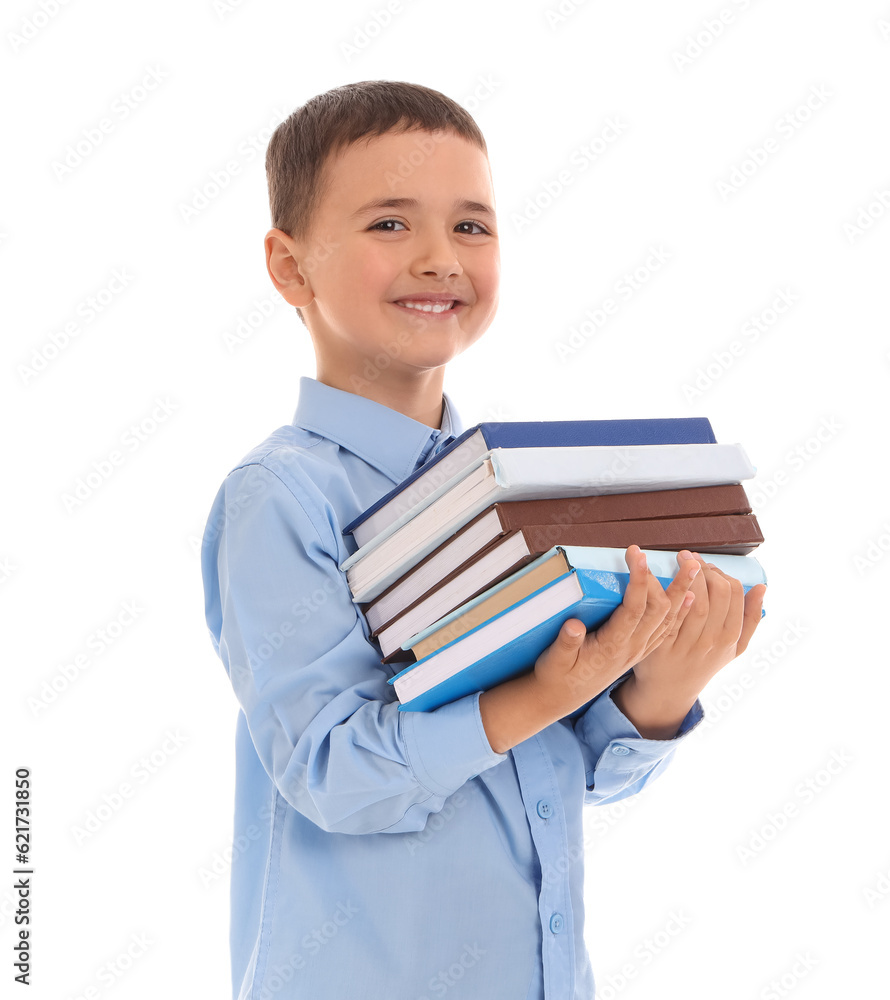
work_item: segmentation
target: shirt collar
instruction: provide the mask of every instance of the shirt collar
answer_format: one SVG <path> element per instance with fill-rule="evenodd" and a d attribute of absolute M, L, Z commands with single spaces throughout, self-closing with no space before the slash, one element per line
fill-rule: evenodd
<path fill-rule="evenodd" d="M 333 441 L 364 460 L 398 483 L 413 473 L 418 465 L 423 462 L 440 438 L 450 435 L 458 436 L 463 430 L 459 417 L 449 397 L 443 393 L 444 404 L 441 429 L 434 429 L 384 405 L 349 392 L 331 387 L 312 378 L 304 376 L 299 381 L 299 397 L 293 424 Z"/>

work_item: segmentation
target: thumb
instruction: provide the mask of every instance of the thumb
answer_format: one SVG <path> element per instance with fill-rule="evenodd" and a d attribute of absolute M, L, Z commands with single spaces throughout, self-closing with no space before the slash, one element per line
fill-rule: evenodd
<path fill-rule="evenodd" d="M 573 667 L 580 649 L 586 636 L 585 624 L 577 619 L 569 619 L 562 626 L 555 640 L 541 653 L 536 662 L 536 667 L 543 669 L 556 670 L 557 672 L 568 671 Z"/>
<path fill-rule="evenodd" d="M 564 623 L 556 639 L 552 645 L 557 655 L 564 657 L 573 662 L 584 640 L 586 633 L 586 629 L 583 623 L 579 619 L 573 618 Z"/>

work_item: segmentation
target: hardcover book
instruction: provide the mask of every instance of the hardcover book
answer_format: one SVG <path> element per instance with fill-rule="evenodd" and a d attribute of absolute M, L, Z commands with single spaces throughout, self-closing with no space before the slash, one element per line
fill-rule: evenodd
<path fill-rule="evenodd" d="M 344 561 L 342 566 L 355 601 L 360 604 L 376 597 L 457 530 L 492 503 L 503 501 L 585 496 L 733 484 L 756 474 L 740 444 L 688 444 L 684 445 L 648 445 L 621 447 L 564 447 L 496 449 L 452 482 L 437 490 Z"/>
<path fill-rule="evenodd" d="M 411 658 L 399 650 L 406 640 L 524 563 L 555 545 L 626 548 L 633 543 L 645 549 L 690 550 L 706 554 L 722 553 L 743 555 L 752 551 L 763 539 L 754 515 L 723 515 L 725 516 L 605 522 L 582 524 L 527 526 L 495 542 L 458 571 L 433 586 L 429 592 L 378 632 L 377 637 L 385 660 Z"/>
<path fill-rule="evenodd" d="M 545 561 L 556 558 L 561 572 L 551 580 L 391 678 L 400 702 L 400 711 L 427 711 L 477 691 L 484 690 L 532 668 L 538 656 L 553 642 L 566 619 L 579 618 L 589 630 L 603 623 L 621 602 L 629 579 L 623 549 L 558 546 L 524 570 L 523 575 L 535 572 Z M 767 579 L 755 557 L 715 554 L 708 560 L 741 581 L 746 591 Z M 677 570 L 676 553 L 646 550 L 651 571 L 666 588 Z M 476 600 L 480 604 L 492 596 L 488 591 Z M 499 586 L 510 586 L 512 578 Z M 464 607 L 454 614 L 467 612 Z"/>
<path fill-rule="evenodd" d="M 708 419 L 699 417 L 682 418 L 630 419 L 572 421 L 517 421 L 480 423 L 463 433 L 446 448 L 346 526 L 343 533 L 352 533 L 357 545 L 364 545 L 423 499 L 495 448 L 574 446 L 614 446 L 619 445 L 717 443 Z"/>

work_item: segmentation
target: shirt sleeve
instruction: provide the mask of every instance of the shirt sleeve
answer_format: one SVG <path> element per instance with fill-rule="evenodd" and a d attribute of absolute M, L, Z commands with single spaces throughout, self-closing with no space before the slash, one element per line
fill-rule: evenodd
<path fill-rule="evenodd" d="M 703 720 L 703 709 L 698 699 L 687 714 L 674 738 L 667 740 L 645 739 L 611 699 L 611 691 L 628 676 L 628 671 L 602 692 L 574 720 L 574 730 L 581 746 L 586 766 L 586 783 L 585 802 L 589 804 L 610 803 L 636 794 L 667 768 L 677 747 Z"/>
<path fill-rule="evenodd" d="M 201 547 L 206 616 L 213 643 L 226 668 L 263 767 L 287 802 L 324 830 L 346 833 L 422 831 L 429 814 L 441 810 L 448 796 L 474 776 L 506 759 L 492 750 L 482 725 L 477 693 L 427 713 L 401 712 L 377 647 L 369 640 L 338 563 L 337 520 L 318 490 L 282 480 L 264 465 L 250 464 L 231 472 L 218 492 Z"/>

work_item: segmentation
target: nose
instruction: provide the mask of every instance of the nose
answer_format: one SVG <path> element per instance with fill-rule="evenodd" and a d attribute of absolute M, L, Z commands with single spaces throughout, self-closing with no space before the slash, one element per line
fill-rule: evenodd
<path fill-rule="evenodd" d="M 453 276 L 462 275 L 463 269 L 457 253 L 457 249 L 447 233 L 438 232 L 425 234 L 418 239 L 412 269 L 416 275 L 432 275 L 441 280 Z"/>

